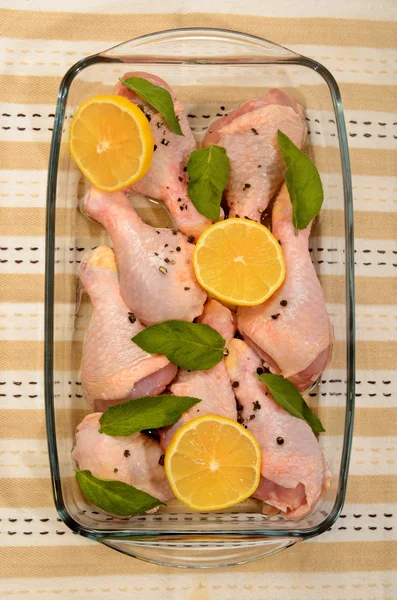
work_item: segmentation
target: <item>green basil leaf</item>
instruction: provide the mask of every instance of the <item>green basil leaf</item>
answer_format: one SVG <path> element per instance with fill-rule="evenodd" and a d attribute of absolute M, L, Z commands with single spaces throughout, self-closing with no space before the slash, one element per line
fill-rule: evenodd
<path fill-rule="evenodd" d="M 188 194 L 194 205 L 199 212 L 213 221 L 217 221 L 219 218 L 222 194 L 226 186 L 229 174 L 229 161 L 224 148 L 216 145 L 210 145 L 209 147 L 193 151 L 190 155 L 187 165 L 187 170 L 189 178 L 188 189 Z"/>
<path fill-rule="evenodd" d="M 207 370 L 219 362 L 227 352 L 224 338 L 216 331 L 206 324 L 192 323 L 176 320 L 169 320 L 148 327 L 133 337 L 132 341 L 145 351 L 152 354 L 163 354 L 172 362 L 182 368 L 193 370 Z"/>
<path fill-rule="evenodd" d="M 151 397 L 149 396 L 140 398 L 109 407 L 102 415 L 99 420 L 100 426 L 99 432 L 112 436 L 128 436 L 140 431 L 148 429 L 155 429 L 160 427 L 172 425 L 178 421 L 183 413 L 199 402 L 199 399 L 185 396 L 161 395 Z"/>
<path fill-rule="evenodd" d="M 121 79 L 120 80 L 122 84 L 135 92 L 140 97 L 157 111 L 162 114 L 171 130 L 177 135 L 184 136 L 179 122 L 175 113 L 174 103 L 168 90 L 155 85 L 143 78 L 135 77 L 131 77 L 125 80 Z"/>
<path fill-rule="evenodd" d="M 288 412 L 292 415 L 307 422 L 312 429 L 314 433 L 324 432 L 325 430 L 317 416 L 311 410 L 299 392 L 291 382 L 279 375 L 267 373 L 258 376 L 261 381 L 266 385 L 274 400 Z"/>
<path fill-rule="evenodd" d="M 309 224 L 319 213 L 321 209 L 324 197 L 324 192 L 320 176 L 317 169 L 310 159 L 284 134 L 278 129 L 278 143 L 287 166 L 287 170 L 285 176 L 286 183 L 293 208 L 293 214 L 292 218 L 295 230 L 305 229 Z"/>
<path fill-rule="evenodd" d="M 121 516 L 128 516 L 142 513 L 164 503 L 158 499 L 145 492 L 140 490 L 121 481 L 97 478 L 88 470 L 82 470 L 75 473 L 76 478 L 85 497 L 96 506 L 107 512 Z"/>

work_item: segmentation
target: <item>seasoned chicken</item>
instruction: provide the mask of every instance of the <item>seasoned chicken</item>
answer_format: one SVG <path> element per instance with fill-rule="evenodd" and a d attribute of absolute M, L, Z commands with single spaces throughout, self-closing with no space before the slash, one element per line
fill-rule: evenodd
<path fill-rule="evenodd" d="M 217 331 L 225 340 L 227 345 L 234 336 L 236 332 L 236 325 L 233 313 L 226 307 L 214 299 L 209 298 L 205 304 L 203 314 L 196 321 L 208 325 Z"/>
<path fill-rule="evenodd" d="M 136 213 L 124 192 L 104 193 L 91 186 L 84 200 L 84 209 L 86 213 L 105 227 L 112 241 L 118 265 L 121 293 L 126 304 L 139 320 L 148 325 L 170 319 L 190 321 L 202 313 L 204 303 L 206 299 L 206 294 L 196 281 L 191 262 L 193 247 L 182 233 L 167 229 L 156 229 L 144 223 Z"/>
<path fill-rule="evenodd" d="M 257 369 L 262 367 L 262 363 L 258 355 L 243 340 L 233 339 L 229 344 L 229 354 L 224 361 L 231 381 L 238 384 L 234 389 L 239 404 L 243 407 L 239 417 L 259 443 L 262 453 L 261 482 L 254 496 L 279 509 L 283 515 L 292 520 L 298 520 L 310 513 L 321 497 L 329 488 L 331 476 L 329 469 L 317 440 L 309 425 L 304 421 L 291 415 L 275 402 L 265 386 L 256 375 Z"/>
<path fill-rule="evenodd" d="M 259 222 L 263 212 L 282 181 L 285 171 L 285 162 L 278 147 L 277 130 L 279 129 L 285 134 L 300 148 L 303 144 L 307 133 L 302 109 L 291 96 L 281 90 L 273 89 L 264 98 L 245 102 L 236 110 L 214 122 L 204 138 L 203 145 L 217 144 L 225 148 L 230 161 L 230 173 L 225 195 L 229 210 L 229 217 L 246 217 Z"/>
<path fill-rule="evenodd" d="M 129 189 L 155 199 L 163 201 L 171 214 L 177 227 L 188 236 L 192 235 L 197 239 L 204 229 L 210 225 L 211 221 L 198 212 L 188 196 L 187 189 L 188 180 L 185 170 L 188 158 L 191 152 L 196 149 L 196 143 L 190 128 L 184 109 L 183 103 L 176 99 L 170 87 L 159 77 L 142 72 L 131 72 L 125 74 L 123 78 L 127 79 L 134 76 L 146 79 L 153 84 L 167 89 L 173 98 L 175 111 L 184 135 L 180 136 L 172 132 L 165 122 L 164 117 L 147 104 L 135 93 L 120 82 L 116 85 L 114 93 L 125 97 L 139 106 L 149 119 L 155 145 L 151 166 L 147 174 L 140 180 L 134 184 Z"/>
<path fill-rule="evenodd" d="M 149 355 L 131 341 L 132 337 L 144 329 L 138 318 L 130 312 L 121 296 L 118 280 L 116 263 L 113 251 L 105 245 L 97 248 L 80 265 L 80 279 L 92 302 L 93 309 L 83 346 L 82 367 L 82 380 L 84 395 L 93 409 L 103 411 L 112 404 L 146 395 L 160 394 L 176 374 L 177 367 L 162 355 Z"/>
<path fill-rule="evenodd" d="M 275 237 L 280 241 L 286 265 L 286 275 L 284 283 L 274 295 L 262 305 L 251 307 L 239 307 L 238 312 L 238 328 L 248 343 L 254 346 L 272 372 L 282 375 L 289 380 L 300 390 L 304 390 L 314 383 L 324 370 L 330 360 L 333 340 L 332 326 L 327 313 L 322 289 L 311 261 L 308 245 L 310 226 L 296 234 L 292 223 L 292 207 L 285 183 L 275 201 L 272 216 L 272 230 Z"/>
<path fill-rule="evenodd" d="M 76 443 L 71 456 L 77 462 L 79 470 L 90 470 L 95 477 L 106 479 L 122 481 L 139 489 L 163 501 L 170 499 L 173 495 L 167 480 L 164 468 L 159 462 L 162 453 L 159 443 L 145 434 L 137 433 L 130 436 L 123 436 L 113 437 L 99 432 L 99 419 L 102 413 L 94 413 L 86 416 L 77 428 Z"/>
<path fill-rule="evenodd" d="M 215 414 L 233 419 L 237 418 L 235 398 L 223 360 L 207 371 L 194 371 L 180 370 L 175 381 L 171 386 L 172 395 L 191 396 L 198 398 L 202 401 L 184 413 L 179 421 L 170 427 L 163 428 L 160 433 L 162 446 L 165 450 L 169 444 L 175 432 L 184 424 L 199 416 L 207 414 Z M 233 336 L 236 330 L 232 314 L 226 307 L 211 299 L 207 301 L 203 314 L 199 321 L 211 326 L 221 334 L 228 343 Z"/>

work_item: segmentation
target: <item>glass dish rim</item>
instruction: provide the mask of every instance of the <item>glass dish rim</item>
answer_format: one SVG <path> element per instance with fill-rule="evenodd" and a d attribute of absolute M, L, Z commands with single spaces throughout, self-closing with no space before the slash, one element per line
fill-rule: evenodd
<path fill-rule="evenodd" d="M 51 478 L 55 507 L 62 521 L 74 532 L 97 541 L 108 539 L 146 538 L 149 544 L 150 539 L 182 535 L 187 537 L 202 534 L 209 538 L 218 535 L 232 535 L 238 539 L 246 536 L 267 538 L 282 537 L 297 541 L 311 538 L 323 533 L 335 523 L 343 507 L 345 498 L 353 431 L 355 392 L 355 319 L 353 210 L 350 161 L 344 115 L 339 88 L 332 74 L 321 64 L 280 45 L 258 36 L 227 29 L 194 27 L 163 30 L 137 37 L 80 60 L 67 71 L 62 80 L 58 92 L 49 160 L 46 205 L 45 299 L 44 387 L 45 391 L 45 413 Z M 99 63 L 123 63 L 122 58 L 106 56 L 107 52 L 126 44 L 155 38 L 159 39 L 182 33 L 186 35 L 227 35 L 229 40 L 234 38 L 254 42 L 288 51 L 289 55 L 285 57 L 268 56 L 239 59 L 238 64 L 293 64 L 307 67 L 317 72 L 324 80 L 330 90 L 340 144 L 339 148 L 341 161 L 344 197 L 345 264 L 346 314 L 346 409 L 342 451 L 337 493 L 332 510 L 322 522 L 312 528 L 284 530 L 236 530 L 215 527 L 209 531 L 175 529 L 171 530 L 161 530 L 151 529 L 135 533 L 127 529 L 106 530 L 88 527 L 77 522 L 68 511 L 63 498 L 59 465 L 55 421 L 55 411 L 53 394 L 54 292 L 54 267 L 56 196 L 59 154 L 66 103 L 71 84 L 78 73 L 91 65 Z M 207 64 L 236 64 L 236 59 L 227 58 L 217 61 L 207 58 Z M 181 63 L 184 57 L 160 59 L 159 63 Z M 188 57 L 188 61 L 194 63 L 194 57 Z"/>

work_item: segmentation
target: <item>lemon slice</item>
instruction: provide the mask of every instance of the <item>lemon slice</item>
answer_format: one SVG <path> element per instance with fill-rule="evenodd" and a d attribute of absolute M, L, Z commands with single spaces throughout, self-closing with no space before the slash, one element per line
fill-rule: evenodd
<path fill-rule="evenodd" d="M 110 192 L 119 190 L 130 185 L 143 177 L 150 167 L 154 144 L 153 138 L 148 120 L 139 108 L 126 98 L 115 95 L 98 95 L 88 100 L 81 105 L 72 120 L 69 135 L 69 148 L 71 155 L 86 178 L 97 188 L 104 191 Z"/>
<path fill-rule="evenodd" d="M 245 306 L 254 306 L 262 303 L 270 297 L 283 283 L 285 276 L 285 265 L 280 244 L 266 227 L 254 221 L 236 218 L 232 218 L 217 223 L 206 229 L 199 239 L 195 248 L 193 256 L 193 264 L 197 280 L 204 289 L 212 296 L 230 305 Z"/>
<path fill-rule="evenodd" d="M 168 480 L 175 496 L 192 509 L 202 511 L 218 510 L 232 506 L 246 499 L 253 494 L 259 484 L 261 461 L 261 452 L 257 441 L 253 435 L 235 421 L 215 415 L 205 415 L 188 422 L 175 433 L 165 455 L 165 469 Z"/>

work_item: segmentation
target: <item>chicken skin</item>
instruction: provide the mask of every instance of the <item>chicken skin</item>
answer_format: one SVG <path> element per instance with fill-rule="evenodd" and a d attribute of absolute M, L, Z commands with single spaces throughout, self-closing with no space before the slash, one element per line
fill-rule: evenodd
<path fill-rule="evenodd" d="M 283 179 L 285 171 L 285 163 L 278 146 L 277 137 L 278 128 L 300 148 L 303 144 L 306 136 L 306 128 L 302 109 L 291 96 L 280 90 L 270 90 L 268 95 L 260 99 L 247 101 L 234 111 L 211 124 L 210 128 L 203 141 L 204 148 L 214 143 L 225 148 L 230 161 L 230 170 L 228 183 L 225 192 L 226 201 L 229 208 L 229 217 L 245 217 L 259 222 L 264 211 Z"/>
<path fill-rule="evenodd" d="M 332 326 L 327 313 L 323 292 L 311 260 L 308 245 L 310 225 L 296 235 L 292 221 L 292 207 L 287 188 L 284 183 L 275 202 L 272 214 L 272 230 L 275 237 L 280 241 L 286 266 L 286 276 L 283 284 L 271 298 L 261 305 L 253 307 L 239 307 L 238 312 L 238 328 L 248 343 L 254 347 L 269 367 L 271 371 L 288 379 L 301 391 L 311 386 L 326 368 L 331 356 L 333 339 Z"/>
<path fill-rule="evenodd" d="M 173 99 L 175 112 L 183 133 L 183 137 L 172 132 L 165 121 L 164 117 L 147 104 L 134 92 L 120 82 L 115 85 L 114 93 L 126 97 L 141 108 L 149 119 L 155 146 L 150 169 L 144 177 L 132 185 L 129 189 L 147 196 L 164 202 L 174 221 L 177 228 L 188 236 L 192 236 L 196 239 L 212 223 L 209 219 L 199 213 L 188 196 L 187 189 L 188 178 L 185 169 L 189 155 L 197 146 L 184 111 L 183 103 L 176 99 L 170 87 L 159 77 L 143 72 L 131 72 L 125 74 L 123 78 L 136 77 L 147 79 L 150 83 L 168 89 Z"/>
<path fill-rule="evenodd" d="M 262 366 L 262 362 L 254 350 L 241 340 L 233 339 L 229 345 L 229 355 L 224 359 L 231 382 L 237 382 L 235 393 L 242 410 L 239 415 L 246 427 L 257 438 L 262 454 L 261 479 L 254 496 L 280 510 L 284 516 L 292 520 L 298 520 L 310 513 L 321 497 L 329 488 L 331 476 L 329 469 L 317 440 L 309 425 L 301 419 L 294 417 L 275 402 L 265 386 L 256 375 L 256 370 Z"/>
<path fill-rule="evenodd" d="M 141 322 L 147 325 L 173 319 L 191 321 L 202 313 L 204 303 L 206 299 L 206 294 L 196 281 L 191 262 L 193 246 L 182 233 L 167 229 L 156 229 L 144 223 L 139 217 L 124 192 L 104 193 L 91 186 L 84 200 L 84 209 L 86 213 L 105 227 L 112 241 L 117 262 L 122 297 L 129 308 Z"/>
<path fill-rule="evenodd" d="M 80 279 L 91 300 L 93 309 L 83 346 L 82 369 L 82 381 L 85 398 L 93 409 L 103 411 L 110 405 L 143 396 L 160 394 L 176 375 L 177 367 L 164 356 L 148 354 L 131 341 L 132 337 L 144 329 L 138 318 L 130 312 L 121 296 L 118 280 L 116 263 L 113 251 L 105 245 L 97 248 L 80 265 Z"/>
<path fill-rule="evenodd" d="M 181 369 L 175 381 L 171 386 L 171 392 L 175 395 L 197 397 L 202 401 L 184 413 L 179 421 L 172 426 L 164 428 L 161 432 L 161 444 L 165 451 L 175 432 L 183 425 L 196 417 L 208 414 L 216 414 L 233 419 L 237 419 L 236 403 L 234 395 L 223 360 L 209 370 L 203 371 L 189 371 Z M 236 330 L 232 314 L 229 309 L 214 300 L 210 299 L 205 305 L 204 312 L 199 321 L 212 327 L 220 333 L 228 343 L 233 336 Z"/>

